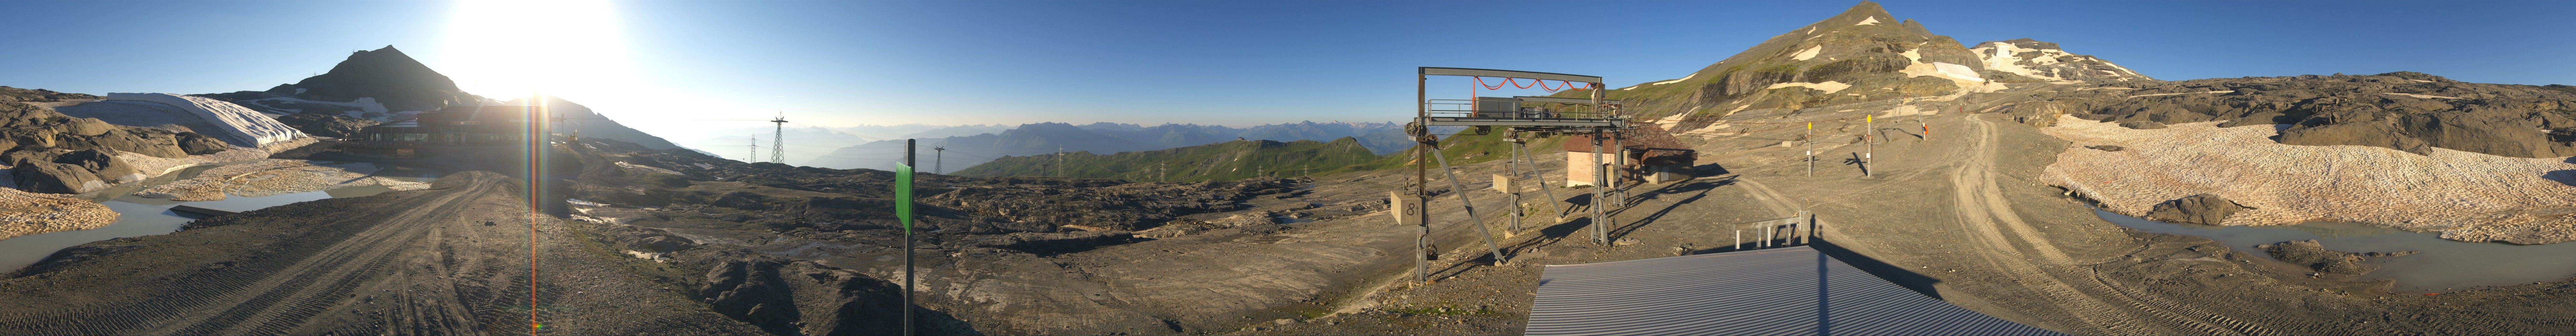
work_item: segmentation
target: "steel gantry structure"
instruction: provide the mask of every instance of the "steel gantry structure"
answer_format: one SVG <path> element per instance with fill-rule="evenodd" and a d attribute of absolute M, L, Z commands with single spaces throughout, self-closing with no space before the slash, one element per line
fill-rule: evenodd
<path fill-rule="evenodd" d="M 1430 199 L 1428 170 L 1435 161 L 1443 171 L 1451 188 L 1449 192 L 1461 202 L 1470 224 L 1475 226 L 1497 265 L 1507 264 L 1510 259 L 1502 251 L 1467 195 L 1467 190 L 1441 151 L 1438 137 L 1428 129 L 1433 126 L 1457 126 L 1472 127 L 1482 132 L 1498 127 L 1505 128 L 1512 144 L 1510 174 L 1496 175 L 1496 187 L 1511 196 L 1513 203 L 1510 229 L 1520 230 L 1519 184 L 1512 181 L 1531 175 L 1520 172 L 1521 162 L 1527 150 L 1520 134 L 1593 134 L 1596 181 L 1609 181 L 1609 168 L 1599 159 L 1605 154 L 1599 143 L 1605 134 L 1617 134 L 1629 124 L 1619 113 L 1618 101 L 1606 100 L 1601 77 L 1555 73 L 1467 68 L 1419 67 L 1417 74 L 1417 115 L 1405 130 L 1418 144 L 1415 161 L 1416 177 L 1408 196 L 1404 191 L 1390 191 L 1392 212 L 1399 224 L 1412 224 L 1417 228 L 1416 283 L 1428 282 L 1431 226 L 1424 203 Z M 1430 99 L 1427 87 L 1430 76 L 1472 76 L 1480 86 L 1497 90 L 1501 86 L 1484 84 L 1485 77 L 1495 77 L 1517 86 L 1517 80 L 1533 80 L 1540 87 L 1547 88 L 1547 81 L 1558 81 L 1568 90 L 1589 90 L 1589 99 L 1576 98 L 1520 96 L 1510 97 L 1471 97 L 1466 100 Z M 1605 226 L 1610 222 L 1602 201 L 1611 183 L 1596 182 L 1592 204 L 1591 240 L 1598 244 L 1610 244 Z M 1572 107 L 1565 111 L 1551 110 L 1548 106 Z M 1547 191 L 1543 174 L 1539 177 L 1542 190 Z M 1617 159 L 1624 165 L 1625 150 Z"/>

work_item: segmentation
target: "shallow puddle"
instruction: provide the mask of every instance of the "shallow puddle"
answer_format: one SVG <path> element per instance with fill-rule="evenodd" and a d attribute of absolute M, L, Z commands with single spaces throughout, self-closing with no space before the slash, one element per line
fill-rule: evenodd
<path fill-rule="evenodd" d="M 256 197 L 229 196 L 224 200 L 188 202 L 122 195 L 152 184 L 160 184 L 191 177 L 214 166 L 187 167 L 184 171 L 164 175 L 135 186 L 123 186 L 96 194 L 93 199 L 107 198 L 100 203 L 119 213 L 117 221 L 99 229 L 57 232 L 0 239 L 0 275 L 13 271 L 41 260 L 61 249 L 91 242 L 117 238 L 174 233 L 184 224 L 202 216 L 172 212 L 169 208 L 182 204 L 204 208 L 239 212 L 320 199 L 370 196 L 390 191 L 388 187 L 374 185 L 338 188 L 329 190 Z M 385 165 L 374 175 L 392 179 L 419 182 L 430 182 L 438 176 L 437 172 Z"/>
<path fill-rule="evenodd" d="M 2484 286 L 2503 286 L 2562 280 L 2576 275 L 2576 243 L 2529 245 L 2463 242 L 2438 238 L 2436 233 L 2421 233 L 2357 223 L 2316 222 L 2281 226 L 2222 226 L 2167 223 L 2136 218 L 2095 209 L 2097 216 L 2116 224 L 2146 232 L 2198 236 L 2220 241 L 2233 249 L 2269 259 L 2270 255 L 2252 246 L 2289 241 L 2316 239 L 2327 249 L 2348 252 L 2377 252 L 2422 251 L 2418 254 L 2384 259 L 2384 267 L 2360 277 L 2364 279 L 2396 279 L 2394 291 L 2401 293 L 2431 293 L 2448 292 Z"/>

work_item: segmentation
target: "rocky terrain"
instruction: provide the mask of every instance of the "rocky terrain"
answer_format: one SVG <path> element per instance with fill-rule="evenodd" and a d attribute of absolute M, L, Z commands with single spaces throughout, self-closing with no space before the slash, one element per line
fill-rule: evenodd
<path fill-rule="evenodd" d="M 2001 83 L 2021 83 L 2042 82 L 2054 84 L 2108 84 L 2128 82 L 2156 82 L 2152 78 L 2091 55 L 2077 55 L 2066 52 L 2055 43 L 2025 39 L 1982 42 L 1969 49 L 1984 59 L 1984 72 L 1980 75 Z"/>
<path fill-rule="evenodd" d="M 2552 243 L 2576 238 L 2576 164 L 2560 154 L 2565 88 L 2471 84 L 2412 73 L 2161 81 L 2039 41 L 2010 40 L 1970 49 L 1866 2 L 1688 75 L 1614 90 L 1644 127 L 1700 154 L 1695 179 L 1623 186 L 1634 197 L 1595 201 L 1584 188 L 1525 189 L 1517 205 L 1481 177 L 1507 172 L 1499 135 L 1456 135 L 1442 142 L 1466 179 L 1456 191 L 1432 174 L 1429 282 L 1411 282 L 1416 231 L 1385 216 L 1386 196 L 1419 178 L 1406 168 L 1329 172 L 1315 176 L 1164 183 L 1088 178 L 984 177 L 920 174 L 917 232 L 908 239 L 893 218 L 892 172 L 749 163 L 603 137 L 563 139 L 532 172 L 523 153 L 404 161 L 458 171 L 423 189 L 288 205 L 195 221 L 179 232 L 77 245 L 0 279 L 1 334 L 890 334 L 908 309 L 926 334 L 1521 334 L 1544 266 L 1742 250 L 1724 235 L 1738 223 L 1812 212 L 1821 231 L 1818 248 L 1884 279 L 1976 312 L 2069 334 L 2562 334 L 2576 327 L 2576 279 L 2463 289 L 2428 295 L 2390 293 L 2391 280 L 2360 280 L 2380 259 L 2405 253 L 2335 251 L 2313 240 L 2238 250 L 2211 239 L 2134 231 L 2094 217 L 2096 209 L 2178 222 L 2253 226 L 2325 220 L 2373 223 L 2479 242 Z M 162 170 L 190 161 L 95 147 L 0 152 L 0 160 L 25 163 L 13 173 L 79 176 Z M 124 127 L 82 136 L 83 119 L 43 115 L 45 106 L 31 106 L 6 121 L 57 143 L 163 129 Z M 207 175 L 242 176 L 310 161 L 274 161 Z M 1562 159 L 1536 161 L 1546 178 L 1562 181 Z M 1563 157 L 1559 146 L 1538 142 L 1535 158 Z M 244 100 L 290 103 L 283 90 Z M 914 308 L 896 303 L 905 290 L 918 296 Z M 1575 237 L 1605 231 L 1611 244 Z M 237 147 L 207 156 L 270 151 Z M 337 77 L 307 83 L 370 83 Z"/>
<path fill-rule="evenodd" d="M 375 185 L 385 186 L 393 190 L 411 190 L 426 189 L 428 184 L 377 177 L 370 174 L 378 170 L 374 165 L 365 163 L 325 162 L 301 160 L 266 160 L 258 162 L 225 165 L 203 171 L 195 178 L 147 187 L 130 194 L 150 198 L 163 198 L 179 201 L 202 201 L 226 199 L 230 195 L 253 197 L 326 190 L 345 187 Z"/>
<path fill-rule="evenodd" d="M 2334 275 L 2341 276 L 2354 276 L 2364 274 L 2377 269 L 2379 265 L 2371 262 L 2379 259 L 2414 254 L 2413 250 L 2392 253 L 2374 252 L 2356 253 L 2328 250 L 2315 240 L 2302 240 L 2254 246 L 2279 260 L 2290 264 L 2304 266 L 2315 271 L 2312 276 Z"/>
<path fill-rule="evenodd" d="M 55 102 L 65 100 L 100 99 L 99 96 L 87 94 L 58 92 L 44 89 L 26 89 L 4 86 L 0 86 L 0 102 Z"/>
<path fill-rule="evenodd" d="M 107 207 L 87 200 L 50 195 L 24 192 L 13 189 L 0 188 L 0 239 L 51 232 L 92 229 L 105 226 L 115 221 L 118 215 Z"/>
<path fill-rule="evenodd" d="M 454 81 L 390 46 L 372 51 L 357 51 L 325 73 L 263 91 L 245 91 L 192 95 L 229 102 L 275 116 L 278 121 L 308 134 L 344 138 L 356 135 L 358 129 L 386 122 L 410 119 L 412 114 L 453 105 L 522 105 L 532 103 L 524 98 L 504 101 L 467 93 L 456 87 Z M 581 104 L 550 96 L 545 102 L 555 114 L 557 125 L 565 132 L 577 131 L 585 137 L 611 139 L 641 144 L 655 149 L 679 147 L 666 140 L 625 126 Z"/>
<path fill-rule="evenodd" d="M 14 187 L 31 192 L 73 194 L 100 190 L 117 183 L 135 181 L 159 172 L 141 174 L 124 160 L 115 156 L 119 152 L 164 158 L 177 158 L 221 152 L 232 147 L 212 137 L 191 132 L 175 133 L 159 129 L 113 125 L 94 118 L 72 118 L 42 106 L 12 102 L 0 102 L 0 149 L 0 160 L 9 166 Z"/>
<path fill-rule="evenodd" d="M 2038 113 L 2041 108 L 2085 119 L 2141 126 L 2220 121 L 2219 127 L 2288 125 L 2277 133 L 2279 143 L 2297 145 L 2354 145 L 2390 148 L 2417 154 L 2429 154 L 2431 147 L 2518 158 L 2552 158 L 2576 154 L 2576 93 L 2541 86 L 2470 83 L 2414 72 L 2396 72 L 2376 75 L 2353 75 L 2229 78 L 2166 82 L 2147 82 L 2028 92 L 2026 99 L 2035 103 L 2007 108 L 2016 113 Z"/>
<path fill-rule="evenodd" d="M 1695 130 L 1713 126 L 1723 119 L 1777 114 L 1809 107 L 1953 95 L 1996 87 L 1983 74 L 1990 71 L 1988 63 L 2013 66 L 1998 70 L 2007 73 L 2032 72 L 2031 67 L 2045 68 L 2076 60 L 2057 61 L 2060 57 L 2006 55 L 2012 60 L 1987 59 L 1995 53 L 1970 50 L 1952 38 L 1934 34 L 1920 22 L 1896 19 L 1875 3 L 1864 2 L 1832 17 L 1777 35 L 1745 51 L 1677 79 L 1651 82 L 1608 91 L 1609 98 L 1623 100 L 1628 115 L 1676 120 L 1675 130 Z M 2047 65 L 2013 65 L 2048 61 Z M 2134 80 L 2153 81 L 2140 75 Z M 1582 92 L 1558 95 L 1590 95 Z M 2084 58 L 2097 63 L 2099 58 Z"/>
<path fill-rule="evenodd" d="M 2155 129 L 2137 129 L 2061 115 L 2059 121 L 2041 131 L 2068 141 L 2075 150 L 2064 150 L 2044 173 L 2043 181 L 2100 203 L 2106 211 L 2151 218 L 2165 204 L 2205 194 L 2248 208 L 2220 216 L 2215 202 L 2202 202 L 2199 209 L 2177 209 L 2217 216 L 2184 215 L 2172 218 L 2226 225 L 2271 225 L 2321 221 L 2363 222 L 2417 231 L 2441 231 L 2445 238 L 2468 241 L 2499 241 L 2528 244 L 2563 242 L 2576 238 L 2576 190 L 2566 172 L 2576 171 L 2576 163 L 2563 158 L 2521 158 L 2474 153 L 2436 147 L 2419 154 L 2378 147 L 2290 145 L 2271 140 L 2288 125 L 2268 127 L 2220 127 L 2226 123 L 2208 121 L 2168 125 Z M 2086 150 L 2083 146 L 2120 146 L 2122 151 Z"/>

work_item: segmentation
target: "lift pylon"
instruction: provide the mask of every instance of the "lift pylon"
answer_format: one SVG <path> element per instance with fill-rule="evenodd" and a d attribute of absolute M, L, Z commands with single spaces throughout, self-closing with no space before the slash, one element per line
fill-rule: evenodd
<path fill-rule="evenodd" d="M 1464 126 L 1485 129 L 1502 126 L 1512 132 L 1553 132 L 1615 129 L 1624 127 L 1627 121 L 1616 114 L 1616 101 L 1605 101 L 1600 77 L 1568 74 L 1486 69 L 1421 67 L 1417 71 L 1417 116 L 1405 129 L 1418 143 L 1414 164 L 1417 172 L 1411 198 L 1417 202 L 1428 200 L 1428 171 L 1431 164 L 1438 163 L 1453 192 L 1488 248 L 1495 265 L 1505 265 L 1509 261 L 1478 214 L 1463 185 L 1439 148 L 1439 137 L 1428 130 L 1432 126 Z M 1546 97 L 1470 97 L 1464 100 L 1433 100 L 1426 95 L 1428 76 L 1474 76 L 1481 84 L 1484 77 L 1498 77 L 1512 83 L 1522 79 L 1537 81 L 1539 86 L 1547 87 L 1546 81 L 1558 81 L 1567 89 L 1592 91 L 1589 99 Z M 1430 224 L 1426 211 L 1407 212 L 1395 211 L 1396 216 L 1415 216 L 1398 219 L 1399 223 L 1418 223 L 1417 256 L 1428 255 Z M 1416 282 L 1428 283 L 1429 263 L 1417 260 Z M 1594 226 L 1604 225 L 1598 205 L 1599 195 L 1596 189 Z M 1548 104 L 1575 106 L 1575 110 L 1555 111 L 1544 108 Z M 1516 141 L 1513 155 L 1516 162 L 1526 148 Z M 1523 105 L 1532 103 L 1543 105 L 1535 110 Z M 1517 178 L 1519 169 L 1513 168 L 1509 178 Z M 1514 211 L 1518 211 L 1518 198 L 1514 196 Z"/>

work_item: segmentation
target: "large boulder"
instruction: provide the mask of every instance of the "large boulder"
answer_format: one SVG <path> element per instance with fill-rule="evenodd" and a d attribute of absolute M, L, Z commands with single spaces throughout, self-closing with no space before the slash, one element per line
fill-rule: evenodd
<path fill-rule="evenodd" d="M 715 311 L 780 335 L 846 335 L 887 334 L 898 332 L 902 314 L 900 302 L 901 292 L 895 284 L 846 270 L 825 266 L 808 261 L 788 261 L 773 257 L 738 251 L 729 251 L 713 257 L 708 263 L 712 264 L 697 294 Z"/>
<path fill-rule="evenodd" d="M 99 179 L 112 184 L 136 181 L 146 177 L 133 167 L 133 166 L 105 151 L 92 149 L 74 151 L 58 155 L 51 161 L 58 163 L 78 166 L 93 173 Z"/>
<path fill-rule="evenodd" d="M 200 155 L 211 154 L 228 150 L 231 146 L 222 141 L 206 135 L 190 132 L 184 132 L 174 135 L 177 143 L 176 147 L 183 153 L 187 155 Z"/>
<path fill-rule="evenodd" d="M 2214 225 L 2222 224 L 2227 217 L 2240 211 L 2253 209 L 2223 198 L 2214 194 L 2198 194 L 2165 202 L 2157 205 L 2143 217 L 2146 219 L 2169 222 Z"/>
<path fill-rule="evenodd" d="M 214 139 L 196 140 L 200 146 L 193 149 L 183 148 L 187 135 L 157 129 L 112 125 L 93 118 L 72 118 L 45 107 L 12 102 L 0 102 L 0 150 L 13 150 L 20 147 L 53 148 L 76 150 L 93 149 L 131 152 L 158 157 L 173 158 L 217 152 L 231 148 Z M 216 146 L 202 146 L 210 143 Z"/>
<path fill-rule="evenodd" d="M 108 188 L 110 184 L 99 179 L 96 174 L 77 165 L 38 161 L 25 161 L 11 169 L 18 185 L 23 190 L 40 193 L 73 194 L 89 192 Z"/>

